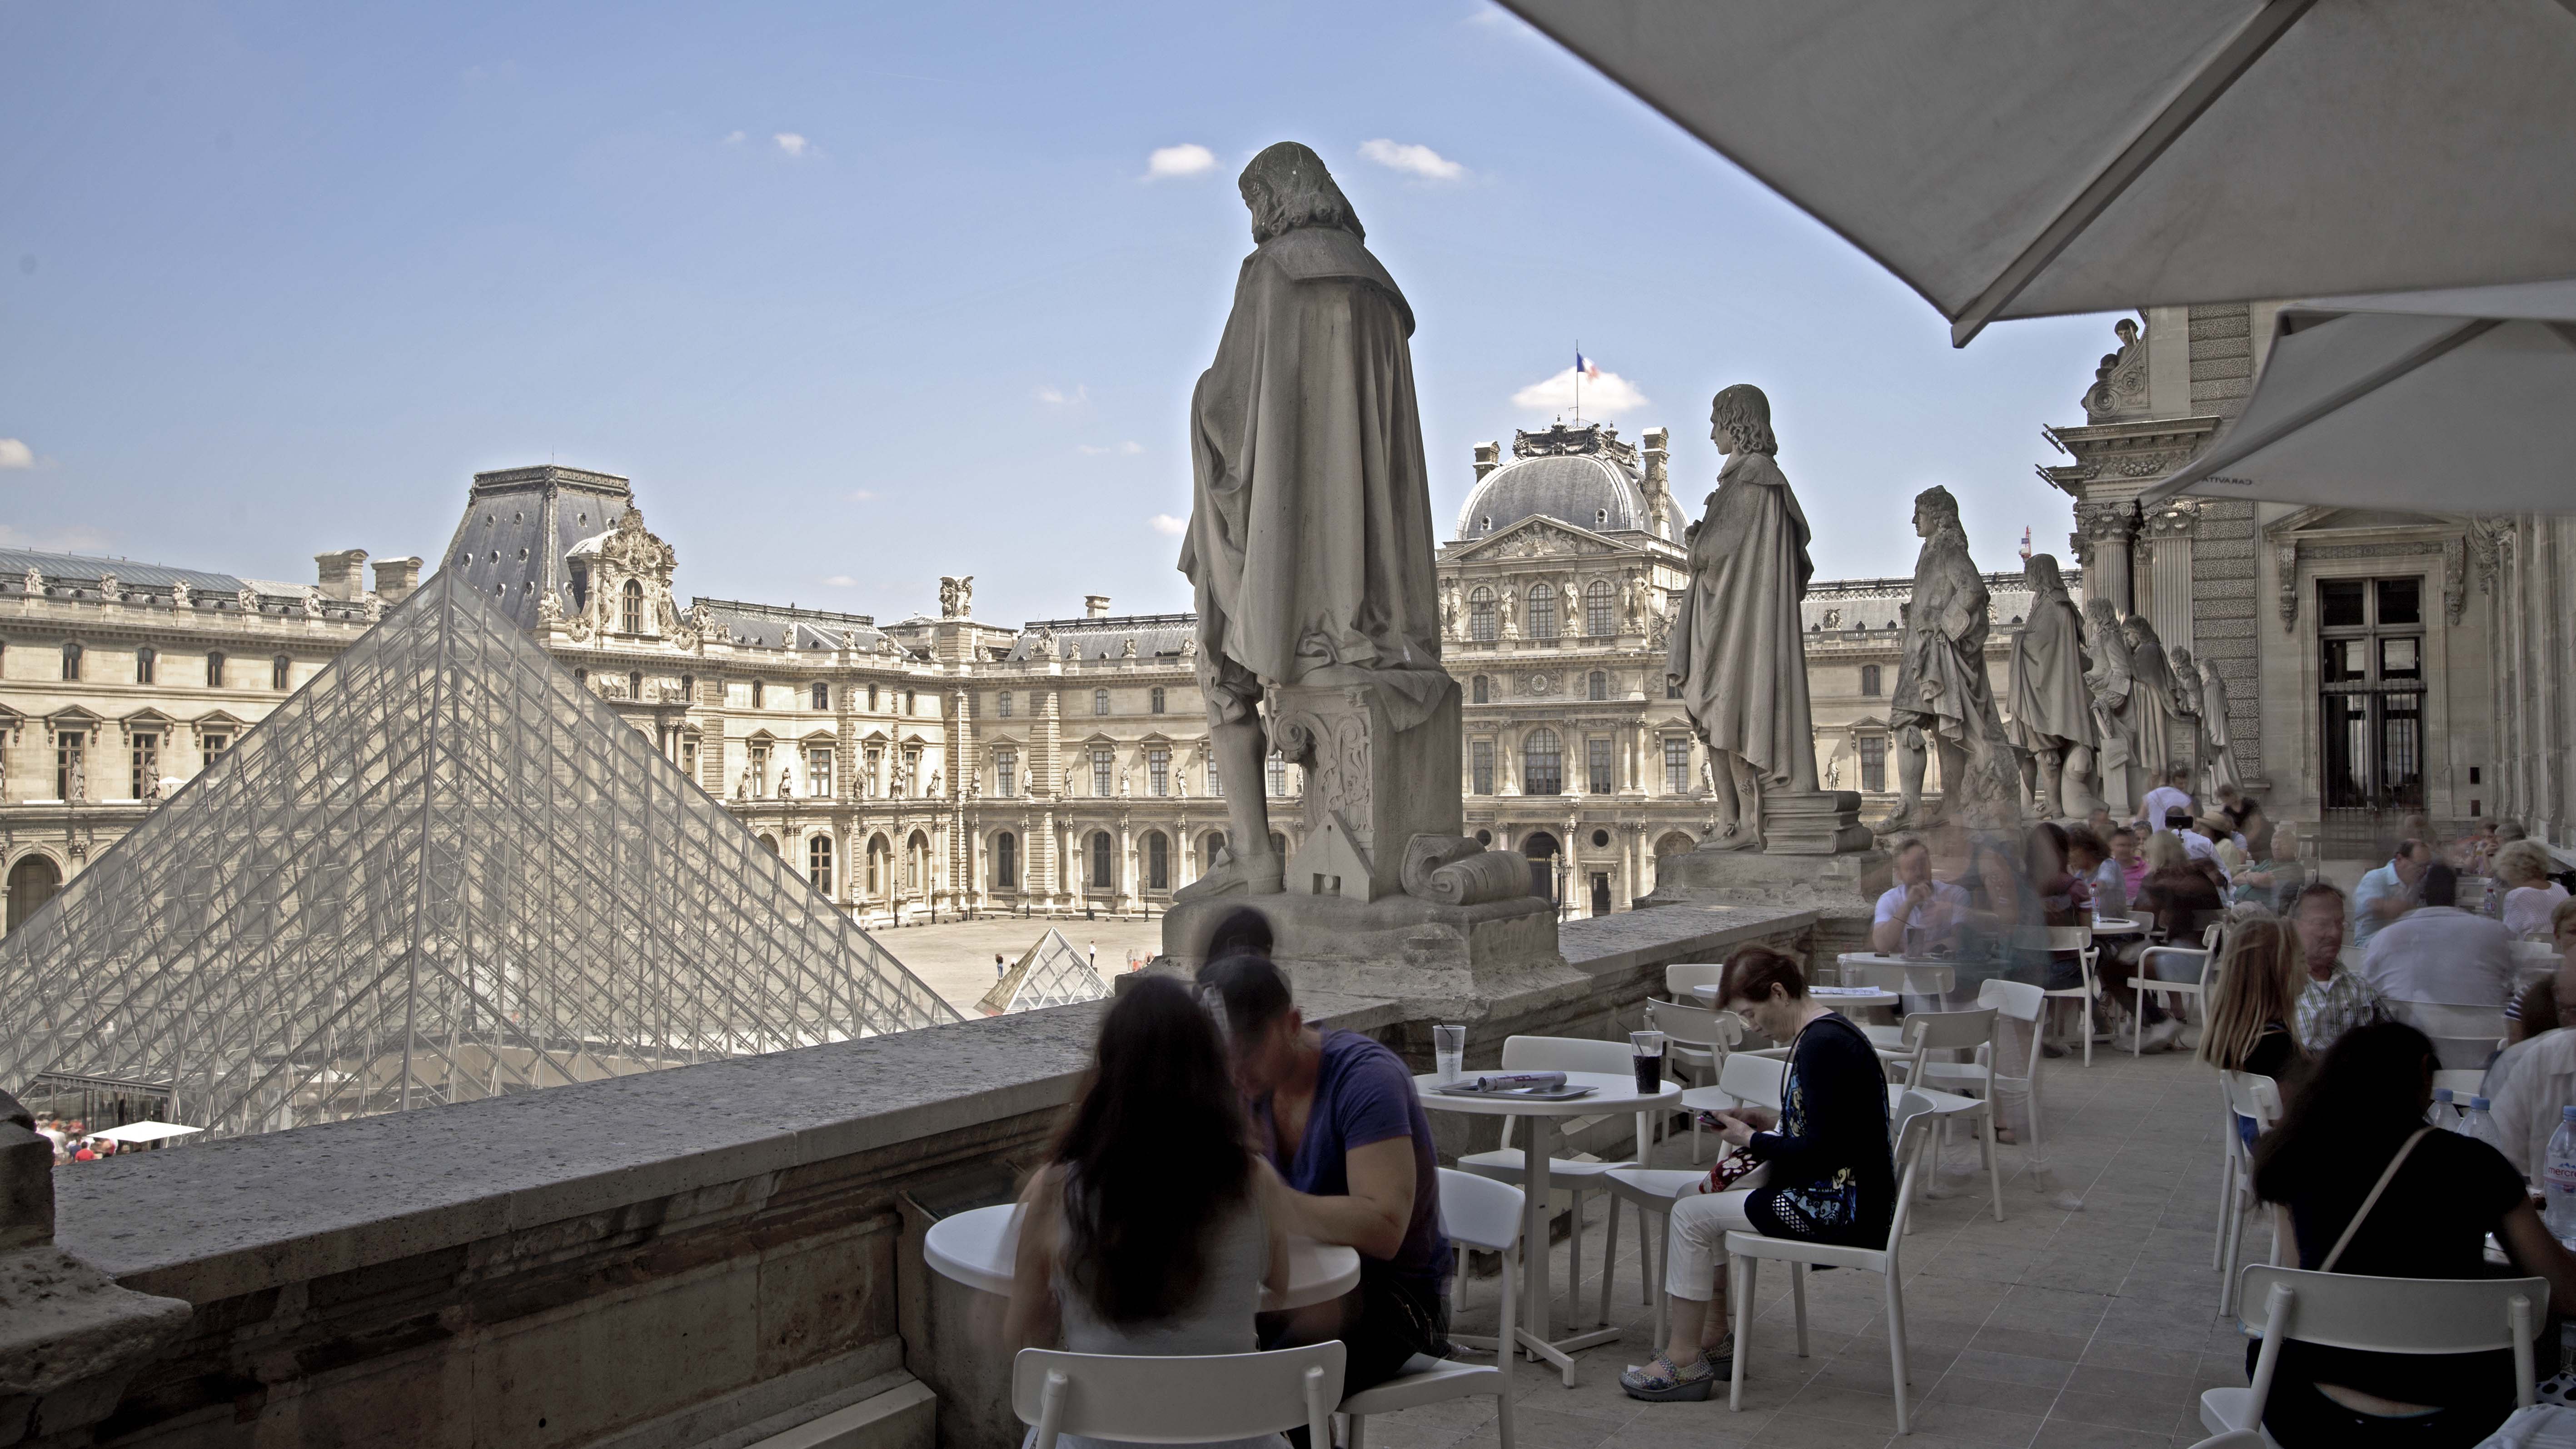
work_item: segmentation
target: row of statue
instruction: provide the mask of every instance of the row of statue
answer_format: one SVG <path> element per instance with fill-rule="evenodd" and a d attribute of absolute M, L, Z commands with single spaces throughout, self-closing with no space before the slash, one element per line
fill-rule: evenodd
<path fill-rule="evenodd" d="M 892 778 L 883 798 L 893 799 L 919 798 L 936 799 L 941 793 L 942 773 L 936 764 L 929 768 L 926 786 L 917 791 L 919 766 L 899 758 L 891 764 Z M 737 803 L 759 798 L 761 778 L 755 765 L 747 763 L 736 782 L 732 798 Z M 784 800 L 795 798 L 792 766 L 781 764 L 773 798 Z M 857 799 L 878 799 L 872 759 L 869 767 L 857 777 Z"/>

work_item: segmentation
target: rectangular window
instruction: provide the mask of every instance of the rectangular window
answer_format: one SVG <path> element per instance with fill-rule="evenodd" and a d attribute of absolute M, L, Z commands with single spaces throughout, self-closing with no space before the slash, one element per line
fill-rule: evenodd
<path fill-rule="evenodd" d="M 833 749 L 829 746 L 811 746 L 806 751 L 807 795 L 815 797 L 829 797 L 833 792 Z"/>
<path fill-rule="evenodd" d="M 1095 749 L 1091 752 L 1092 792 L 1095 798 L 1106 798 L 1113 793 L 1112 775 L 1114 760 L 1112 752 L 1107 749 Z"/>
<path fill-rule="evenodd" d="M 680 745 L 680 761 L 683 772 L 694 780 L 697 774 L 699 759 L 699 741 L 696 737 L 683 736 Z"/>
<path fill-rule="evenodd" d="M 136 683 L 144 685 L 150 685 L 156 682 L 155 677 L 157 661 L 156 650 L 146 647 L 138 650 L 136 657 Z"/>
<path fill-rule="evenodd" d="M 771 780 L 768 770 L 770 747 L 764 743 L 749 746 L 749 757 L 753 780 L 751 795 L 755 798 L 763 798 L 767 796 Z"/>
<path fill-rule="evenodd" d="M 1494 743 L 1489 740 L 1479 740 L 1471 742 L 1471 762 L 1472 794 L 1491 796 L 1494 792 Z"/>
<path fill-rule="evenodd" d="M 1592 737 L 1587 740 L 1587 759 L 1588 793 L 1607 794 L 1614 791 L 1612 741 L 1606 737 Z"/>
<path fill-rule="evenodd" d="M 998 750 L 995 756 L 996 795 L 1009 798 L 1016 793 L 1017 756 L 1014 750 Z"/>
<path fill-rule="evenodd" d="M 1223 785 L 1218 765 L 1212 753 L 1206 766 L 1206 775 L 1208 792 L 1211 797 L 1220 799 L 1224 797 Z"/>
<path fill-rule="evenodd" d="M 811 685 L 810 693 L 811 699 L 811 708 L 817 711 L 826 711 L 830 710 L 829 688 L 827 684 L 818 682 Z"/>
<path fill-rule="evenodd" d="M 57 798 L 67 800 L 86 799 L 85 735 L 82 731 L 62 731 L 57 733 Z M 75 789 L 75 776 L 81 776 L 80 788 Z"/>
<path fill-rule="evenodd" d="M 1165 688 L 1157 686 L 1150 690 L 1149 703 L 1150 712 L 1157 715 L 1165 713 L 1166 697 Z"/>
<path fill-rule="evenodd" d="M 1882 793 L 1886 790 L 1886 757 L 1887 743 L 1884 737 L 1863 736 L 1856 741 L 1860 761 L 1861 787 L 1865 792 Z"/>
<path fill-rule="evenodd" d="M 2319 582 L 2321 751 L 2324 803 L 2328 810 L 2419 810 L 2424 807 L 2423 754 L 2424 624 L 2421 577 L 2371 580 L 2343 579 Z"/>
<path fill-rule="evenodd" d="M 1691 787 L 1688 739 L 1680 737 L 1668 737 L 1663 742 L 1665 794 L 1677 796 L 1687 794 Z"/>
<path fill-rule="evenodd" d="M 915 797 L 924 796 L 927 787 L 921 771 L 922 750 L 917 746 L 908 746 L 903 750 L 902 759 L 906 794 Z"/>
<path fill-rule="evenodd" d="M 1007 719 L 1013 717 L 1013 694 L 1006 690 L 997 695 L 997 717 Z"/>
<path fill-rule="evenodd" d="M 1287 764 L 1281 756 L 1273 753 L 1267 763 L 1267 789 L 1270 796 L 1275 798 L 1287 796 Z"/>
<path fill-rule="evenodd" d="M 1151 795 L 1158 797 L 1168 796 L 1170 783 L 1170 753 L 1168 748 L 1157 747 L 1147 750 L 1147 762 Z"/>
<path fill-rule="evenodd" d="M 1865 697 L 1879 697 L 1882 692 L 1881 665 L 1870 664 L 1860 667 L 1860 693 Z"/>
<path fill-rule="evenodd" d="M 220 760 L 229 750 L 231 739 L 230 733 L 223 731 L 209 731 L 202 736 L 205 765 L 210 767 Z"/>
<path fill-rule="evenodd" d="M 160 775 L 159 753 L 160 736 L 156 733 L 139 733 L 131 737 L 131 798 L 146 799 L 157 786 Z"/>

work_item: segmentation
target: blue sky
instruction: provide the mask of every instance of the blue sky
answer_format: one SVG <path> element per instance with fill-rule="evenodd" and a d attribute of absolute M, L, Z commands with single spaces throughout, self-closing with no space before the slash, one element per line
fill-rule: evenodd
<path fill-rule="evenodd" d="M 303 580 L 322 549 L 436 554 L 476 470 L 554 460 L 631 475 L 652 526 L 679 549 L 682 591 L 900 615 L 932 606 L 937 574 L 975 574 L 977 615 L 1008 622 L 1078 612 L 1082 593 L 1110 593 L 1121 612 L 1187 608 L 1168 519 L 1188 512 L 1187 396 L 1213 350 L 1249 233 L 1231 178 L 1262 144 L 1302 139 L 1331 163 L 1420 319 L 1413 349 L 1436 509 L 1452 519 L 1471 480 L 1471 445 L 1554 416 L 1514 397 L 1567 369 L 1576 342 L 1638 398 L 1607 413 L 1626 434 L 1671 425 L 1677 489 L 1695 512 L 1719 461 L 1704 435 L 1710 394 L 1738 380 L 1766 388 L 1826 578 L 1910 570 L 1909 496 L 1934 482 L 1958 492 L 1982 564 L 2009 567 L 2022 527 L 2063 553 L 2067 504 L 2031 474 L 2112 340 L 2105 317 L 2006 324 L 1955 352 L 1937 315 L 1891 276 L 1518 22 L 1471 0 L 1363 4 L 514 6 L 0 6 L 0 540 Z"/>

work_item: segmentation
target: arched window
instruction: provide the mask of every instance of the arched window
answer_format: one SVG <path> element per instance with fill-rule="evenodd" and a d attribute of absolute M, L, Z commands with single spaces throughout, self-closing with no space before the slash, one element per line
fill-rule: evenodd
<path fill-rule="evenodd" d="M 1490 703 L 1490 678 L 1479 673 L 1471 678 L 1471 702 L 1478 704 Z"/>
<path fill-rule="evenodd" d="M 1149 701 L 1149 709 L 1151 713 L 1159 715 L 1165 713 L 1166 697 L 1165 687 L 1156 686 L 1150 690 Z"/>
<path fill-rule="evenodd" d="M 30 855 L 21 859 L 8 873 L 7 884 L 6 929 L 14 933 L 59 890 L 62 880 L 60 871 L 50 859 L 40 855 Z"/>
<path fill-rule="evenodd" d="M 1607 701 L 1609 697 L 1608 677 L 1605 671 L 1595 670 L 1589 672 L 1587 682 L 1587 700 L 1595 702 Z"/>
<path fill-rule="evenodd" d="M 1171 868 L 1169 840 L 1161 831 L 1151 831 L 1144 838 L 1146 861 L 1146 889 L 1153 892 L 1165 892 L 1171 888 Z"/>
<path fill-rule="evenodd" d="M 1015 890 L 1018 886 L 1018 843 L 1015 833 L 1006 831 L 997 833 L 993 840 L 992 889 Z"/>
<path fill-rule="evenodd" d="M 1107 689 L 1095 689 L 1093 696 L 1093 707 L 1095 716 L 1106 716 L 1110 714 L 1110 695 Z"/>
<path fill-rule="evenodd" d="M 1284 859 L 1288 853 L 1288 845 L 1285 837 L 1281 832 L 1271 831 L 1269 837 L 1274 854 Z"/>
<path fill-rule="evenodd" d="M 892 847 L 886 836 L 879 834 L 872 837 L 867 848 L 866 886 L 867 894 L 874 898 L 884 898 L 891 885 Z"/>
<path fill-rule="evenodd" d="M 1469 637 L 1476 641 L 1491 641 L 1497 638 L 1497 616 L 1494 592 L 1489 588 L 1480 586 L 1471 591 L 1469 602 Z"/>
<path fill-rule="evenodd" d="M 628 677 L 628 698 L 640 701 L 643 697 L 643 677 L 639 671 L 631 672 Z"/>
<path fill-rule="evenodd" d="M 779 846 L 775 837 L 765 833 L 758 837 L 759 845 L 772 856 L 780 855 Z"/>
<path fill-rule="evenodd" d="M 1551 833 L 1538 830 L 1524 839 L 1522 852 L 1529 862 L 1531 894 L 1553 901 L 1558 899 L 1558 879 L 1557 866 L 1560 849 L 1559 843 Z"/>
<path fill-rule="evenodd" d="M 765 681 L 756 679 L 750 683 L 750 705 L 755 709 L 765 707 Z"/>
<path fill-rule="evenodd" d="M 620 623 L 621 632 L 629 634 L 639 634 L 643 632 L 644 608 L 644 591 L 640 581 L 630 578 L 622 585 Z"/>
<path fill-rule="evenodd" d="M 1203 838 L 1203 872 L 1214 870 L 1219 863 L 1219 855 L 1225 850 L 1226 836 L 1223 831 L 1211 831 Z"/>
<path fill-rule="evenodd" d="M 1596 580 L 1587 587 L 1585 598 L 1586 619 L 1585 630 L 1587 635 L 1597 637 L 1614 634 L 1614 588 L 1607 580 Z"/>
<path fill-rule="evenodd" d="M 223 688 L 226 657 L 221 651 L 213 651 L 208 654 L 206 662 L 206 685 L 210 688 Z"/>
<path fill-rule="evenodd" d="M 1527 637 L 1536 640 L 1553 639 L 1559 636 L 1558 607 L 1558 595 L 1554 583 L 1541 582 L 1530 586 L 1527 596 Z"/>
<path fill-rule="evenodd" d="M 1866 697 L 1878 697 L 1882 691 L 1882 681 L 1881 666 L 1876 664 L 1862 665 L 1860 670 L 1861 694 Z"/>
<path fill-rule="evenodd" d="M 1107 890 L 1114 888 L 1113 857 L 1113 840 L 1106 831 L 1095 831 L 1089 839 L 1090 871 L 1090 889 Z"/>
<path fill-rule="evenodd" d="M 66 681 L 77 681 L 81 679 L 83 648 L 78 642 L 66 642 L 62 648 L 62 679 Z"/>
<path fill-rule="evenodd" d="M 907 891 L 916 896 L 926 896 L 933 889 L 932 862 L 928 838 L 923 832 L 915 831 L 907 842 L 905 869 Z"/>
<path fill-rule="evenodd" d="M 157 661 L 157 651 L 149 646 L 138 647 L 136 658 L 136 683 L 147 685 L 155 683 L 155 676 Z"/>
<path fill-rule="evenodd" d="M 809 839 L 807 854 L 808 879 L 815 889 L 828 895 L 833 890 L 833 842 L 831 836 L 818 834 Z"/>
<path fill-rule="evenodd" d="M 282 691 L 289 687 L 290 658 L 283 653 L 274 657 L 272 661 L 272 689 Z"/>
<path fill-rule="evenodd" d="M 1557 795 L 1563 793 L 1563 757 L 1560 739 L 1552 729 L 1540 727 L 1530 731 L 1524 742 L 1523 790 L 1527 795 Z"/>

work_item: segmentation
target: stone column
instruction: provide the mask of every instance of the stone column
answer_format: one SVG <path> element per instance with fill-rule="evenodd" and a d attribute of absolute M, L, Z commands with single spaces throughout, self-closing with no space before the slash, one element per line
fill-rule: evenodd
<path fill-rule="evenodd" d="M 2138 511 L 2132 502 L 2084 502 L 2076 508 L 2077 531 L 2070 541 L 2084 568 L 2083 593 L 2086 598 L 2107 597 L 2125 614 L 2136 609 L 2131 550 L 2139 526 Z"/>
<path fill-rule="evenodd" d="M 1116 906 L 1122 911 L 1134 908 L 1139 900 L 1141 883 L 1138 868 L 1136 835 L 1128 819 L 1123 813 L 1118 821 L 1117 850 L 1115 865 L 1117 876 Z"/>
<path fill-rule="evenodd" d="M 2144 525 L 2149 537 L 2149 583 L 2137 611 L 2145 613 L 2167 650 L 2193 647 L 2193 572 L 2191 551 L 2198 518 L 2197 506 L 2177 504 L 2161 511 Z"/>

